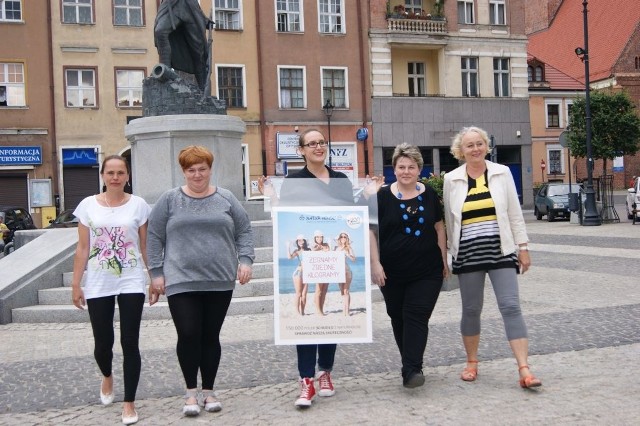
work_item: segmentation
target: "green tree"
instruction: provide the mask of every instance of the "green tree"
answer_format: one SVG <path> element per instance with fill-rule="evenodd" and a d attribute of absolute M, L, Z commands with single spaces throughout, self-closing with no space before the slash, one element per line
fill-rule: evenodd
<path fill-rule="evenodd" d="M 603 175 L 606 174 L 607 160 L 613 160 L 616 156 L 629 155 L 635 155 L 640 148 L 640 119 L 635 111 L 635 106 L 627 94 L 623 92 L 611 93 L 597 91 L 591 93 L 590 100 L 592 136 L 592 153 L 593 159 L 603 159 Z M 569 116 L 570 124 L 567 135 L 571 154 L 576 157 L 586 157 L 586 105 L 585 98 L 579 98 L 574 101 Z"/>

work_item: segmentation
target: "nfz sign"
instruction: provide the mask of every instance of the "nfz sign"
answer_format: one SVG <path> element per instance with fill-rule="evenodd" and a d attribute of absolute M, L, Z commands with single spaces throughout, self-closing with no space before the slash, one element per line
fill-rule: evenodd
<path fill-rule="evenodd" d="M 37 146 L 9 146 L 7 147 L 0 147 L 0 165 L 35 165 L 42 164 L 42 148 Z"/>

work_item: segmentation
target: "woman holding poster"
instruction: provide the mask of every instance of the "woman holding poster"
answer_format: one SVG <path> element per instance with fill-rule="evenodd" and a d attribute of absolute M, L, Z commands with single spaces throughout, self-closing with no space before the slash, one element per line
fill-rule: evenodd
<path fill-rule="evenodd" d="M 424 353 L 428 335 L 428 323 L 438 298 L 444 278 L 449 274 L 446 258 L 446 237 L 440 201 L 435 191 L 430 187 L 418 182 L 424 161 L 418 148 L 404 143 L 395 148 L 392 158 L 392 162 L 397 182 L 382 188 L 378 193 L 378 241 L 375 235 L 370 235 L 372 282 L 378 284 L 383 295 L 397 345 L 401 354 L 403 386 L 410 388 L 422 386 L 425 380 L 422 370 Z"/>
<path fill-rule="evenodd" d="M 333 170 L 324 164 L 328 153 L 328 144 L 323 134 L 316 129 L 310 129 L 300 133 L 298 151 L 305 161 L 305 168 L 289 174 L 282 184 L 280 195 L 280 205 L 319 206 L 325 205 L 349 206 L 354 204 L 352 184 L 345 174 Z M 301 390 L 299 398 L 295 402 L 296 407 L 305 408 L 310 406 L 316 394 L 314 382 L 316 361 L 319 369 L 317 377 L 319 384 L 318 395 L 325 397 L 333 396 L 335 392 L 330 373 L 333 367 L 337 344 L 311 344 L 309 345 L 297 345 L 298 368 L 300 376 L 299 382 Z M 264 179 L 260 180 L 264 185 Z"/>

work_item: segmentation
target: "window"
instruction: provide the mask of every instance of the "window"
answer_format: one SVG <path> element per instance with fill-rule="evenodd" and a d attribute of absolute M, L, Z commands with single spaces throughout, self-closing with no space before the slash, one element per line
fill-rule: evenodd
<path fill-rule="evenodd" d="M 348 107 L 346 95 L 347 94 L 346 85 L 347 78 L 346 77 L 347 69 L 324 68 L 322 71 L 322 85 L 323 95 L 322 104 L 324 105 L 328 99 L 332 101 L 330 102 L 337 108 L 346 108 Z"/>
<path fill-rule="evenodd" d="M 546 117 L 547 115 L 546 124 L 546 128 L 557 128 L 561 127 L 560 116 L 560 101 L 545 101 L 546 111 Z"/>
<path fill-rule="evenodd" d="M 62 22 L 69 24 L 89 24 L 93 23 L 93 0 L 62 0 L 62 6 L 63 10 L 62 17 Z"/>
<path fill-rule="evenodd" d="M 563 165 L 562 156 L 562 149 L 548 149 L 548 174 L 562 174 L 563 170 L 562 165 Z"/>
<path fill-rule="evenodd" d="M 117 106 L 122 108 L 131 107 L 142 107 L 142 86 L 145 75 L 143 70 L 116 70 Z"/>
<path fill-rule="evenodd" d="M 474 97 L 478 97 L 478 58 L 466 57 L 461 58 L 462 80 L 462 96 Z"/>
<path fill-rule="evenodd" d="M 319 21 L 320 26 L 319 31 L 322 33 L 344 33 L 344 28 L 343 24 L 344 20 L 342 2 L 344 0 L 319 0 L 318 4 L 319 8 Z"/>
<path fill-rule="evenodd" d="M 65 76 L 66 100 L 66 106 L 74 108 L 96 107 L 95 69 L 65 69 Z"/>
<path fill-rule="evenodd" d="M 405 11 L 409 13 L 421 14 L 422 10 L 422 0 L 405 0 Z"/>
<path fill-rule="evenodd" d="M 26 106 L 25 93 L 24 67 L 22 63 L 0 63 L 0 106 L 17 106 Z"/>
<path fill-rule="evenodd" d="M 509 77 L 509 58 L 493 58 L 494 80 L 494 95 L 497 97 L 508 97 L 509 95 L 510 80 Z"/>
<path fill-rule="evenodd" d="M 425 81 L 425 63 L 408 62 L 408 82 L 409 96 L 423 96 L 426 94 Z"/>
<path fill-rule="evenodd" d="M 505 0 L 490 0 L 489 6 L 490 8 L 489 12 L 490 16 L 490 25 L 506 25 L 505 10 Z"/>
<path fill-rule="evenodd" d="M 277 28 L 277 32 L 299 32 L 303 31 L 302 20 L 302 5 L 300 0 L 276 0 Z"/>
<path fill-rule="evenodd" d="M 465 24 L 474 24 L 474 5 L 473 0 L 463 0 L 458 2 L 458 23 Z"/>
<path fill-rule="evenodd" d="M 393 147 L 384 147 L 382 151 L 383 169 L 383 173 L 386 183 L 391 183 L 396 181 L 397 179 L 394 173 L 392 158 L 395 148 Z M 434 149 L 430 147 L 425 147 L 419 146 L 418 148 L 423 158 L 423 167 L 420 172 L 420 176 L 423 177 L 429 176 L 430 173 L 433 172 L 433 153 Z M 454 160 L 456 164 L 451 170 L 456 169 L 459 165 L 456 159 Z M 448 147 L 446 151 L 449 151 Z M 451 154 L 447 154 L 451 157 Z"/>
<path fill-rule="evenodd" d="M 543 82 L 544 80 L 544 69 L 542 65 L 539 65 L 535 63 L 527 66 L 528 80 L 530 82 Z"/>
<path fill-rule="evenodd" d="M 241 30 L 240 21 L 240 4 L 241 0 L 215 0 L 215 17 L 216 29 L 233 30 Z"/>
<path fill-rule="evenodd" d="M 241 108 L 245 106 L 244 97 L 244 70 L 242 67 L 218 66 L 217 71 L 218 98 L 226 101 L 227 107 L 237 108 Z"/>
<path fill-rule="evenodd" d="M 143 26 L 143 19 L 142 0 L 114 0 L 114 25 L 121 26 Z"/>
<path fill-rule="evenodd" d="M 304 68 L 282 68 L 278 67 L 279 79 L 280 108 L 288 109 L 305 107 L 305 89 L 304 85 L 305 75 L 304 77 L 305 72 Z"/>
<path fill-rule="evenodd" d="M 21 8 L 21 0 L 8 1 L 10 0 L 0 0 L 0 21 L 22 21 Z"/>
<path fill-rule="evenodd" d="M 566 105 L 566 114 L 567 112 L 565 119 L 566 127 L 569 127 L 571 123 L 570 122 L 571 112 L 573 105 L 573 100 L 567 100 L 565 101 Z"/>

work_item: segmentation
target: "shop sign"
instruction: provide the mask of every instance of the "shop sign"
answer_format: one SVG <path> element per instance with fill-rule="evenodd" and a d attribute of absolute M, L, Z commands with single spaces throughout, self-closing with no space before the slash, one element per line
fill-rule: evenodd
<path fill-rule="evenodd" d="M 98 164 L 97 153 L 97 148 L 64 148 L 62 151 L 62 161 L 65 166 L 76 165 L 74 166 L 85 165 L 94 165 Z"/>
<path fill-rule="evenodd" d="M 4 147 L 0 147 L 0 165 L 37 165 L 42 164 L 42 148 L 39 146 L 6 146 Z"/>
<path fill-rule="evenodd" d="M 302 158 L 299 154 L 297 149 L 299 145 L 299 133 L 285 133 L 277 132 L 276 137 L 277 157 L 280 159 L 300 159 Z"/>

